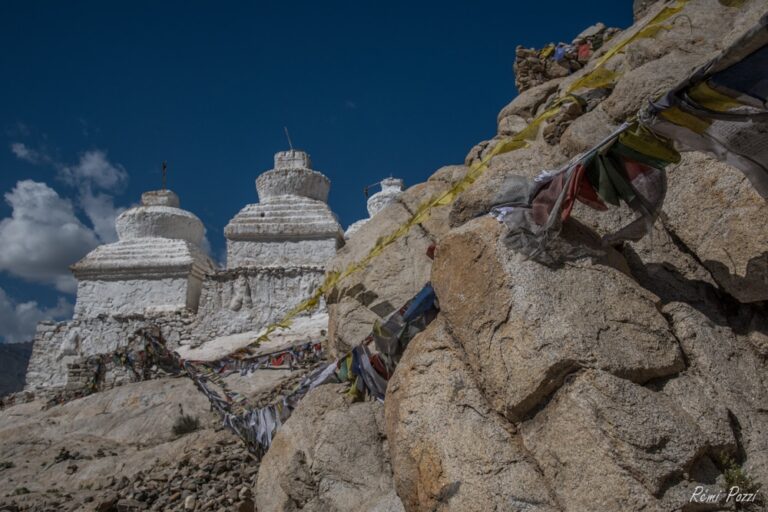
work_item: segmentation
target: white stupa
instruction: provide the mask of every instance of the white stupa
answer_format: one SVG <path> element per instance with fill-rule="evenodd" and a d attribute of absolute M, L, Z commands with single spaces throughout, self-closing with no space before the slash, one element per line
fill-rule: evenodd
<path fill-rule="evenodd" d="M 380 181 L 381 190 L 368 198 L 367 203 L 367 210 L 370 218 L 359 220 L 349 226 L 343 235 L 347 239 L 360 229 L 364 225 L 376 214 L 402 194 L 404 183 L 402 179 L 390 177 Z"/>
<path fill-rule="evenodd" d="M 256 180 L 256 187 L 260 203 L 246 205 L 225 227 L 225 236 L 227 240 L 227 268 L 255 267 L 322 266 L 336 254 L 336 250 L 344 243 L 342 231 L 336 217 L 326 204 L 331 181 L 319 172 L 312 170 L 308 154 L 297 149 L 275 153 L 274 168 L 260 175 Z"/>
<path fill-rule="evenodd" d="M 88 317 L 103 314 L 110 315 L 186 310 L 197 311 L 202 281 L 205 274 L 213 269 L 213 265 L 200 247 L 205 234 L 203 224 L 194 214 L 179 208 L 179 197 L 169 189 L 142 193 L 141 204 L 122 213 L 115 221 L 119 242 L 97 247 L 71 268 L 78 283 L 75 317 Z"/>

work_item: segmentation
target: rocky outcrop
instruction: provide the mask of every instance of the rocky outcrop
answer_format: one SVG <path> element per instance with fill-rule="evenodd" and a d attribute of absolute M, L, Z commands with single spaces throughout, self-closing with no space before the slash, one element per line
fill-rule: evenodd
<path fill-rule="evenodd" d="M 567 375 L 585 367 L 601 369 L 640 383 L 677 373 L 684 368 L 683 357 L 665 319 L 656 308 L 654 297 L 621 271 L 622 257 L 609 253 L 600 265 L 580 262 L 554 270 L 532 261 L 523 261 L 500 243 L 503 233 L 500 223 L 488 217 L 468 223 L 443 238 L 432 274 L 432 282 L 438 297 L 448 297 L 441 301 L 441 315 L 464 348 L 478 384 L 496 411 L 513 421 L 520 421 L 561 385 Z M 584 244 L 590 241 L 583 232 L 567 229 L 561 234 L 565 239 Z"/>
<path fill-rule="evenodd" d="M 704 451 L 705 441 L 694 421 L 668 397 L 604 372 L 591 370 L 576 376 L 561 388 L 544 410 L 522 426 L 522 437 L 547 479 L 553 483 L 554 491 L 565 510 L 613 511 L 618 510 L 679 510 L 688 504 L 690 494 L 675 493 L 670 503 L 663 502 L 669 487 L 678 483 L 680 473 L 690 467 Z"/>
<path fill-rule="evenodd" d="M 698 153 L 684 155 L 683 160 L 669 175 L 669 200 L 665 202 L 666 225 L 709 273 L 720 288 L 740 302 L 745 303 L 768 301 L 768 230 L 764 229 L 762 221 L 768 214 L 768 204 L 754 189 L 742 173 L 729 166 Z"/>
<path fill-rule="evenodd" d="M 765 9 L 749 2 L 739 9 L 709 0 L 693 0 L 653 38 L 636 40 L 612 60 L 610 68 L 621 75 L 615 87 L 564 116 L 551 117 L 528 147 L 489 159 L 487 171 L 448 208 L 442 207 L 329 293 L 332 345 L 345 350 L 368 334 L 372 322 L 412 295 L 424 281 L 431 280 L 442 308 L 436 321 L 410 343 L 389 384 L 385 405 L 385 423 L 395 488 L 406 510 L 468 510 L 653 511 L 733 509 L 733 503 L 703 504 L 690 501 L 695 491 L 716 494 L 742 475 L 742 486 L 768 482 L 766 455 L 766 357 L 768 353 L 768 319 L 765 308 L 766 258 L 765 203 L 739 171 L 700 153 L 685 154 L 681 163 L 668 169 L 668 192 L 663 211 L 651 234 L 641 241 L 610 248 L 600 238 L 633 219 L 630 210 L 597 212 L 578 205 L 558 237 L 561 243 L 581 249 L 581 258 L 548 267 L 520 256 L 505 243 L 505 227 L 484 215 L 492 205 L 524 198 L 530 178 L 590 148 L 645 103 L 685 77 L 750 27 Z M 588 62 L 584 71 L 538 84 L 524 91 L 499 114 L 497 136 L 472 148 L 465 165 L 477 166 L 502 139 L 517 132 L 592 66 Z M 414 187 L 355 235 L 330 267 L 336 271 L 365 256 L 374 244 L 401 226 L 434 186 L 452 174 L 442 169 L 424 185 Z M 637 2 L 637 12 L 647 20 L 663 7 L 652 2 Z M 434 264 L 422 256 L 427 244 L 436 243 Z"/>
<path fill-rule="evenodd" d="M 404 510 L 394 490 L 383 425 L 383 406 L 378 402 L 352 403 L 343 394 L 346 386 L 326 385 L 318 388 L 307 395 L 282 429 L 278 432 L 268 453 L 262 462 L 256 488 L 256 507 L 261 512 L 318 511 L 337 512 L 365 510 L 375 512 L 398 512 Z"/>

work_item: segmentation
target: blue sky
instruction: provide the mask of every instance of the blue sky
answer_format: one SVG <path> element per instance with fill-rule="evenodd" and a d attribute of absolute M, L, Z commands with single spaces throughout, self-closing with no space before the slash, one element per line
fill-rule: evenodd
<path fill-rule="evenodd" d="M 551 41 L 569 40 L 596 21 L 623 28 L 631 24 L 631 1 L 558 2 L 404 2 L 396 1 L 346 2 L 144 2 L 3 2 L 0 11 L 0 189 L 5 199 L 0 204 L 0 338 L 15 342 L 27 337 L 37 319 L 68 317 L 74 298 L 66 267 L 98 243 L 110 241 L 113 215 L 137 201 L 142 191 L 160 187 L 160 162 L 169 161 L 169 186 L 181 196 L 182 206 L 198 215 L 206 225 L 213 258 L 221 261 L 224 250 L 223 226 L 243 205 L 256 201 L 254 178 L 272 166 L 273 152 L 288 148 L 282 128 L 288 126 L 295 146 L 310 152 L 315 167 L 332 179 L 330 205 L 345 226 L 366 215 L 362 187 L 391 174 L 411 185 L 422 181 L 442 165 L 460 163 L 474 143 L 494 136 L 496 113 L 516 95 L 512 66 L 516 44 L 539 47 Z"/>

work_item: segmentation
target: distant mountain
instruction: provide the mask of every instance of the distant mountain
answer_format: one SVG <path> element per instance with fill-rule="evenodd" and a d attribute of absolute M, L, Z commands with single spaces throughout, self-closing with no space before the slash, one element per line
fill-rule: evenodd
<path fill-rule="evenodd" d="M 22 390 L 25 384 L 25 375 L 32 351 L 33 343 L 29 342 L 8 344 L 0 344 L 0 396 L 4 396 L 8 394 Z"/>

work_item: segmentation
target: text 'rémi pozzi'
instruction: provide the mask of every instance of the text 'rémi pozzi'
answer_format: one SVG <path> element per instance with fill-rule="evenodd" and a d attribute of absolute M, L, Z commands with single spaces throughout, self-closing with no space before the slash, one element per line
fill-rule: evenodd
<path fill-rule="evenodd" d="M 758 492 L 742 492 L 738 486 L 733 486 L 726 491 L 713 492 L 701 486 L 696 486 L 690 498 L 689 502 L 694 503 L 720 503 L 725 501 L 725 503 L 752 503 L 756 501 Z"/>

